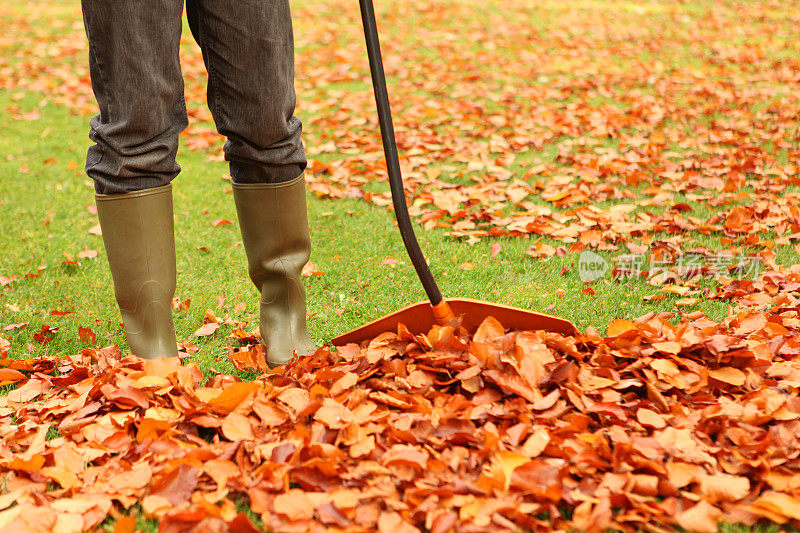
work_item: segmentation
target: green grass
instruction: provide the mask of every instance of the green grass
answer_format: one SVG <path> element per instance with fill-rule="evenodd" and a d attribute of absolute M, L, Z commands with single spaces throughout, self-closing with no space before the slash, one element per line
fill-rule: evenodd
<path fill-rule="evenodd" d="M 85 117 L 75 116 L 62 107 L 50 104 L 39 107 L 40 98 L 30 93 L 19 97 L 0 91 L 0 110 L 16 104 L 23 112 L 38 107 L 42 116 L 36 121 L 9 120 L 0 144 L 4 157 L 0 162 L 0 202 L 4 215 L 4 233 L 0 240 L 0 275 L 19 278 L 0 292 L 3 325 L 30 322 L 27 327 L 3 333 L 11 340 L 15 357 L 75 353 L 86 347 L 77 337 L 78 327 L 90 327 L 97 335 L 96 346 L 124 343 L 101 238 L 88 232 L 98 221 L 88 208 L 93 205 L 93 187 L 81 169 L 88 144 Z M 643 301 L 641 297 L 655 293 L 658 288 L 634 279 L 621 283 L 605 279 L 592 284 L 595 296 L 585 295 L 577 271 L 578 253 L 538 261 L 523 254 L 537 238 L 486 239 L 472 246 L 446 236 L 446 230 L 425 231 L 417 226 L 419 239 L 444 294 L 483 299 L 552 313 L 574 321 L 581 329 L 591 325 L 602 330 L 611 319 L 636 317 L 649 311 L 674 311 L 677 297 L 669 295 L 661 302 Z M 191 307 L 174 313 L 178 338 L 194 341 L 200 349 L 195 359 L 203 366 L 226 372 L 234 371 L 224 357 L 231 326 L 223 326 L 212 338 L 193 338 L 207 309 L 220 317 L 228 316 L 252 328 L 257 320 L 257 293 L 247 277 L 245 258 L 224 162 L 208 161 L 207 154 L 182 149 L 178 158 L 184 170 L 174 183 L 179 300 L 191 299 Z M 307 279 L 309 326 L 313 339 L 324 343 L 336 335 L 425 296 L 405 254 L 391 211 L 349 199 L 333 201 L 308 196 L 309 221 L 313 243 L 312 261 L 325 275 Z M 727 304 L 704 300 L 696 308 L 719 320 L 725 315 Z M 42 345 L 32 340 L 44 324 L 59 329 L 52 342 Z M 79 259 L 79 267 L 63 263 L 85 248 L 101 251 L 96 259 Z M 721 249 L 718 236 L 693 235 L 695 245 Z M 786 263 L 797 260 L 795 250 L 787 248 L 780 257 Z M 493 241 L 502 244 L 502 251 L 494 258 L 488 250 Z M 380 264 L 386 256 L 400 259 L 395 268 Z M 212 227 L 213 219 L 230 219 L 234 224 Z M 248 306 L 240 316 L 233 307 L 242 301 Z M 608 260 L 626 251 L 600 253 Z M 541 242 L 555 246 L 562 244 L 546 237 Z M 562 277 L 561 269 L 575 263 L 571 271 Z M 475 269 L 463 270 L 460 265 L 470 262 Z M 73 311 L 65 315 L 52 315 L 52 311 Z M 711 213 L 698 205 L 701 217 Z M 565 291 L 563 298 L 556 298 L 556 289 Z"/>

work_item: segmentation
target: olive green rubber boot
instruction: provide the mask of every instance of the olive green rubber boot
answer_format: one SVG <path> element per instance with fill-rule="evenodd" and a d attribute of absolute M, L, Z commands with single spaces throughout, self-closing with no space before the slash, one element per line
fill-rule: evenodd
<path fill-rule="evenodd" d="M 177 347 L 172 315 L 171 301 L 176 288 L 176 268 L 172 195 L 171 184 L 162 187 L 122 194 L 96 195 L 96 205 L 109 264 L 113 279 L 116 300 L 121 311 L 126 337 L 132 353 L 143 358 L 170 357 L 177 356 Z"/>
<path fill-rule="evenodd" d="M 271 184 L 233 184 L 233 191 L 251 279 L 261 293 L 260 316 L 260 328 L 262 337 L 267 349 L 267 361 L 270 366 L 282 365 L 290 361 L 295 354 L 302 356 L 315 352 L 316 348 L 307 331 L 305 290 L 301 273 L 302 269 L 309 259 L 311 246 L 307 218 L 304 175 L 287 182 Z"/>

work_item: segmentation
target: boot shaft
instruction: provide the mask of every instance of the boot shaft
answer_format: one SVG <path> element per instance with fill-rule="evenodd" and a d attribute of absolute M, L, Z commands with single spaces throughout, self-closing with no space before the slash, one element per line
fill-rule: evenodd
<path fill-rule="evenodd" d="M 267 360 L 272 365 L 284 364 L 292 358 L 294 353 L 305 355 L 317 349 L 307 332 L 305 290 L 301 273 L 310 256 L 311 246 L 307 218 L 304 175 L 291 181 L 275 184 L 233 184 L 233 190 L 251 279 L 261 293 L 260 326 L 263 340 L 267 347 Z"/>
<path fill-rule="evenodd" d="M 172 196 L 171 185 L 129 193 L 110 195 L 96 195 L 96 204 L 107 256 L 114 284 L 115 297 L 121 312 L 127 340 L 133 353 L 142 357 L 176 356 L 177 352 L 171 306 L 171 301 L 176 289 L 176 268 Z"/>

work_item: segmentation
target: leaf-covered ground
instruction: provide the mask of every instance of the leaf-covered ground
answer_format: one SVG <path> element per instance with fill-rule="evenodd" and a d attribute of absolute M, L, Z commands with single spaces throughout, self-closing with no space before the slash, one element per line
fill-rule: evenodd
<path fill-rule="evenodd" d="M 4 235 L 0 236 L 0 379 L 9 394 L 0 398 L 0 526 L 28 530 L 292 530 L 325 529 L 429 531 L 661 529 L 716 530 L 719 524 L 800 526 L 798 305 L 800 217 L 800 16 L 792 2 L 453 1 L 422 3 L 379 2 L 377 8 L 408 195 L 423 245 L 446 294 L 494 300 L 559 314 L 576 322 L 582 332 L 573 338 L 539 332 L 507 332 L 490 319 L 475 333 L 443 328 L 417 334 L 388 332 L 362 347 L 322 348 L 315 356 L 267 374 L 253 330 L 256 318 L 220 151 L 204 100 L 205 70 L 187 29 L 182 52 L 191 125 L 182 138 L 183 174 L 176 183 L 179 285 L 174 311 L 185 364 L 127 358 L 83 163 L 87 119 L 94 112 L 80 11 L 73 1 L 33 2 L 0 1 L 0 105 L 7 127 L 0 136 Z M 310 330 L 320 342 L 422 296 L 392 230 L 390 206 L 356 2 L 295 2 L 298 114 L 303 119 L 309 158 L 309 210 L 315 249 L 308 271 Z M 587 264 L 606 269 L 586 284 Z"/>
<path fill-rule="evenodd" d="M 606 338 L 593 329 L 574 337 L 542 332 L 508 332 L 490 317 L 471 335 L 449 326 L 414 335 L 402 327 L 361 345 L 349 344 L 334 352 L 326 348 L 247 383 L 225 374 L 206 380 L 196 363 L 123 357 L 118 347 L 83 350 L 80 355 L 22 360 L 3 359 L 2 382 L 21 384 L 0 401 L 0 466 L 5 472 L 6 493 L 1 498 L 0 521 L 15 531 L 77 531 L 93 528 L 137 503 L 137 514 L 159 519 L 159 531 L 256 530 L 251 517 L 269 530 L 483 531 L 572 529 L 593 531 L 683 528 L 690 531 L 715 531 L 722 520 L 750 525 L 764 519 L 782 524 L 800 524 L 800 398 L 796 395 L 800 384 L 800 267 L 724 287 L 719 297 L 742 303 L 773 304 L 771 310 L 744 309 L 720 324 L 698 314 L 685 316 L 676 325 L 660 315 L 611 322 Z M 265 370 L 263 346 L 246 345 L 229 353 L 237 368 Z M 116 521 L 117 531 L 136 526 L 134 514 Z M 236 502 L 247 502 L 249 513 L 238 512 Z M 241 343 L 255 340 L 239 330 Z"/>

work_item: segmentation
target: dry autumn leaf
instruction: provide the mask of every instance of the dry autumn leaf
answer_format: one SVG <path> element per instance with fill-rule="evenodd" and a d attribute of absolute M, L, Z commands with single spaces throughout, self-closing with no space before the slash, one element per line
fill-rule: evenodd
<path fill-rule="evenodd" d="M 199 328 L 195 331 L 194 335 L 200 337 L 213 335 L 219 328 L 221 326 L 215 322 L 210 322 L 205 324 Z"/>

